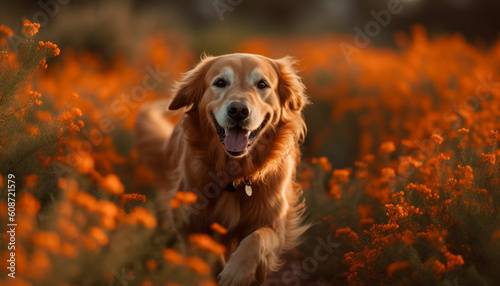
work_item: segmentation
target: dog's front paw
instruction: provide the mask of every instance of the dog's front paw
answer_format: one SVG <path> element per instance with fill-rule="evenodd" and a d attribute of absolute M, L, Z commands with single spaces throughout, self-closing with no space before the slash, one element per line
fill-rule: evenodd
<path fill-rule="evenodd" d="M 235 265 L 238 263 L 233 263 L 232 264 L 230 260 L 226 265 L 223 270 L 218 277 L 218 282 L 220 286 L 244 286 L 257 285 L 260 283 L 255 283 L 255 269 L 252 270 L 252 267 L 248 268 L 247 265 Z"/>

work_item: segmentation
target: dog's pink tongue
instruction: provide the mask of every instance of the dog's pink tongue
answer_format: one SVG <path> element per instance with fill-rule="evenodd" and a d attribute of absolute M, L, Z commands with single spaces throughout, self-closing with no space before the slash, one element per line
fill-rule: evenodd
<path fill-rule="evenodd" d="M 248 138 L 249 132 L 246 131 L 240 128 L 225 128 L 225 132 L 226 138 L 225 136 L 224 142 L 226 149 L 227 150 L 231 152 L 244 152 L 248 144 Z"/>

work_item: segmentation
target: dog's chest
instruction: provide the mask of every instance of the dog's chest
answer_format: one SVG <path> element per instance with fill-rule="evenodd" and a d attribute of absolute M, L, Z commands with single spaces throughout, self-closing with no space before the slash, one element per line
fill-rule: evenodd
<path fill-rule="evenodd" d="M 214 199 L 209 206 L 206 218 L 208 219 L 207 223 L 217 222 L 225 227 L 230 231 L 238 229 L 255 229 L 264 226 L 270 226 L 274 224 L 274 220 L 283 212 L 285 201 L 277 194 L 268 194 L 263 190 L 254 186 L 252 188 L 252 195 L 248 196 L 243 188 L 239 188 L 234 192 L 223 191 Z"/>

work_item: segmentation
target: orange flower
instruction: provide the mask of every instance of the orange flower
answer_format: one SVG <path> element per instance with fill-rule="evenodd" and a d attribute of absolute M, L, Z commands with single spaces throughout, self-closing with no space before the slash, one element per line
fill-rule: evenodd
<path fill-rule="evenodd" d="M 489 137 L 493 144 L 495 143 L 498 138 L 499 132 L 498 130 L 491 130 L 489 134 Z"/>
<path fill-rule="evenodd" d="M 302 181 L 306 181 L 314 177 L 314 175 L 311 169 L 312 168 L 305 168 L 300 172 L 299 177 Z"/>
<path fill-rule="evenodd" d="M 57 212 L 60 216 L 64 218 L 68 218 L 72 215 L 73 211 L 73 207 L 71 203 L 67 201 L 62 201 L 57 203 L 56 208 Z"/>
<path fill-rule="evenodd" d="M 402 240 L 404 244 L 409 245 L 413 245 L 413 244 L 415 241 L 415 235 L 410 231 L 407 230 L 402 234 L 401 239 Z"/>
<path fill-rule="evenodd" d="M 43 279 L 50 271 L 52 267 L 52 264 L 50 259 L 46 253 L 44 251 L 40 250 L 35 250 L 31 257 L 31 265 L 29 275 L 35 279 Z"/>
<path fill-rule="evenodd" d="M 447 271 L 448 272 L 454 270 L 456 266 L 460 266 L 464 265 L 464 261 L 462 255 L 455 255 L 451 253 L 448 251 L 447 250 L 444 254 L 447 261 L 446 265 Z"/>
<path fill-rule="evenodd" d="M 148 259 L 146 262 L 146 268 L 152 271 L 155 271 L 157 268 L 158 264 L 156 260 L 152 259 Z"/>
<path fill-rule="evenodd" d="M 469 129 L 464 128 L 457 130 L 458 136 L 459 134 L 460 141 L 458 145 L 459 148 L 463 149 L 465 148 L 468 141 L 468 139 Z"/>
<path fill-rule="evenodd" d="M 97 227 L 92 227 L 90 230 L 90 236 L 94 238 L 99 244 L 103 246 L 108 244 L 109 241 L 107 236 L 106 234 L 101 228 Z"/>
<path fill-rule="evenodd" d="M 13 36 L 13 31 L 9 28 L 3 25 L 0 25 L 0 47 L 6 45 L 7 41 L 7 38 L 9 38 Z"/>
<path fill-rule="evenodd" d="M 381 154 L 389 154 L 393 153 L 396 149 L 396 148 L 393 142 L 389 141 L 387 142 L 385 142 L 380 145 L 380 149 L 379 150 Z"/>
<path fill-rule="evenodd" d="M 73 134 L 79 131 L 82 126 L 83 128 L 83 122 L 79 121 L 78 124 L 74 124 L 73 120 L 77 117 L 82 116 L 82 111 L 78 108 L 74 107 L 69 111 L 64 112 L 57 117 L 58 122 L 66 126 L 66 130 Z M 59 136 L 63 135 L 62 134 L 62 130 L 60 135 Z"/>
<path fill-rule="evenodd" d="M 124 187 L 120 180 L 118 176 L 114 174 L 109 174 L 103 178 L 99 183 L 100 187 L 107 191 L 109 194 L 116 195 L 122 194 L 124 191 Z"/>
<path fill-rule="evenodd" d="M 97 200 L 92 195 L 85 193 L 80 192 L 76 192 L 76 193 L 70 195 L 70 199 L 74 201 L 76 205 L 83 207 L 90 211 L 92 211 L 96 210 L 96 204 Z"/>
<path fill-rule="evenodd" d="M 104 228 L 109 229 L 114 229 L 116 226 L 116 221 L 113 217 L 107 216 L 103 216 L 100 221 L 101 224 Z"/>
<path fill-rule="evenodd" d="M 184 260 L 183 256 L 173 249 L 165 249 L 163 252 L 163 258 L 173 264 L 177 265 L 181 265 L 184 261 Z"/>
<path fill-rule="evenodd" d="M 18 236 L 24 238 L 22 239 L 31 237 L 31 233 L 35 230 L 35 218 L 29 216 L 23 215 L 17 215 L 16 218 L 16 223 L 18 224 L 17 229 L 17 234 Z M 1 208 L 0 206 L 0 210 L 4 210 Z"/>
<path fill-rule="evenodd" d="M 210 270 L 210 268 L 208 264 L 203 260 L 201 258 L 192 256 L 193 257 L 187 257 L 185 261 L 185 265 L 189 268 L 190 268 L 194 270 L 199 274 L 201 275 L 205 275 L 209 274 Z"/>
<path fill-rule="evenodd" d="M 336 237 L 338 237 L 342 234 L 348 234 L 352 232 L 351 228 L 349 227 L 344 227 L 346 228 L 341 228 L 336 230 Z"/>
<path fill-rule="evenodd" d="M 437 260 L 435 260 L 432 269 L 434 273 L 434 278 L 437 280 L 441 279 L 442 274 L 444 274 L 446 270 L 446 268 L 444 264 Z"/>
<path fill-rule="evenodd" d="M 40 131 L 36 126 L 30 125 L 26 125 L 25 128 L 26 133 L 32 136 L 36 137 L 40 135 Z"/>
<path fill-rule="evenodd" d="M 154 228 L 156 225 L 156 220 L 154 216 L 146 209 L 139 207 L 135 207 L 131 212 L 129 216 L 129 221 L 133 223 L 138 222 L 147 228 Z"/>
<path fill-rule="evenodd" d="M 460 136 L 465 136 L 469 134 L 469 129 L 463 128 L 462 128 L 457 131 Z"/>
<path fill-rule="evenodd" d="M 78 120 L 76 124 L 78 127 L 79 128 L 81 129 L 82 128 L 85 126 L 84 122 L 82 120 Z"/>
<path fill-rule="evenodd" d="M 396 262 L 394 262 L 389 265 L 387 269 L 388 276 L 391 277 L 397 272 L 401 270 L 405 269 L 411 266 L 411 262 L 407 261 L 402 262 L 400 261 Z"/>
<path fill-rule="evenodd" d="M 75 246 L 67 242 L 63 242 L 61 249 L 63 254 L 64 255 L 69 258 L 76 258 L 78 255 L 78 248 Z"/>
<path fill-rule="evenodd" d="M 336 184 L 333 179 L 329 181 L 330 188 L 329 193 L 333 195 L 334 198 L 339 199 L 340 199 L 342 195 L 341 193 L 341 189 L 340 185 Z"/>
<path fill-rule="evenodd" d="M 403 175 L 406 176 L 410 174 L 416 168 L 418 168 L 422 166 L 422 162 L 416 160 L 410 156 L 401 156 L 400 161 L 398 167 L 398 173 Z"/>
<path fill-rule="evenodd" d="M 392 182 L 395 178 L 395 170 L 391 168 L 383 168 L 382 171 L 381 170 L 383 176 L 387 182 Z"/>
<path fill-rule="evenodd" d="M 351 175 L 351 170 L 347 168 L 348 169 L 338 169 L 333 171 L 333 177 L 335 181 L 341 183 L 345 183 L 349 181 L 350 173 Z"/>
<path fill-rule="evenodd" d="M 177 191 L 175 195 L 175 199 L 184 204 L 191 204 L 197 201 L 197 196 L 195 193 L 191 192 L 187 192 Z"/>
<path fill-rule="evenodd" d="M 358 234 L 353 231 L 350 233 L 349 234 L 349 239 L 354 242 L 358 242 L 359 238 Z"/>
<path fill-rule="evenodd" d="M 460 185 L 469 190 L 473 187 L 472 186 L 474 179 L 473 169 L 469 166 L 466 166 L 458 165 L 459 170 L 455 172 L 457 176 L 459 176 L 460 177 L 459 184 Z"/>
<path fill-rule="evenodd" d="M 38 181 L 38 175 L 34 174 L 30 174 L 32 175 L 28 175 L 23 178 L 23 182 L 25 187 L 30 188 L 34 188 L 36 185 Z"/>
<path fill-rule="evenodd" d="M 48 67 L 47 62 L 46 64 L 46 59 L 42 59 L 39 63 L 39 66 L 44 69 L 47 69 Z"/>
<path fill-rule="evenodd" d="M 407 148 L 411 150 L 418 148 L 417 144 L 415 144 L 415 142 L 411 140 L 404 139 L 402 140 L 401 141 L 401 145 L 402 145 Z"/>
<path fill-rule="evenodd" d="M 362 205 L 358 205 L 358 212 L 360 215 L 361 216 L 360 221 L 360 225 L 371 224 L 375 223 L 374 222 L 374 220 L 371 216 L 372 212 L 372 208 L 370 206 Z"/>
<path fill-rule="evenodd" d="M 39 27 L 40 29 L 40 24 L 36 23 L 32 23 L 28 20 L 26 18 L 23 22 L 23 28 L 22 33 L 27 36 L 31 36 L 31 37 L 38 33 Z"/>
<path fill-rule="evenodd" d="M 32 241 L 35 246 L 48 251 L 55 254 L 59 253 L 60 249 L 60 239 L 58 234 L 54 232 L 45 232 L 39 231 L 32 236 Z"/>
<path fill-rule="evenodd" d="M 17 118 L 22 122 L 24 121 L 24 117 L 26 113 L 26 108 L 22 107 L 24 108 L 21 108 L 13 115 Z"/>
<path fill-rule="evenodd" d="M 490 165 L 495 165 L 496 160 L 496 156 L 493 154 L 488 154 L 482 153 L 480 154 L 481 158 L 481 162 L 483 163 L 492 164 Z"/>
<path fill-rule="evenodd" d="M 437 134 L 432 134 L 431 136 L 431 140 L 437 145 L 441 145 L 443 141 L 443 137 L 441 135 Z"/>
<path fill-rule="evenodd" d="M 94 238 L 85 236 L 87 237 L 85 237 L 83 238 L 84 242 L 83 242 L 85 247 L 89 250 L 97 250 L 98 246 L 97 242 Z"/>
<path fill-rule="evenodd" d="M 63 234 L 65 236 L 71 239 L 77 239 L 80 234 L 76 226 L 70 221 L 69 220 L 62 217 L 59 217 L 58 222 L 57 220 L 57 225 L 59 232 Z"/>
<path fill-rule="evenodd" d="M 77 170 L 82 174 L 88 174 L 94 171 L 94 159 L 89 155 L 77 155 L 76 157 Z"/>
<path fill-rule="evenodd" d="M 172 209 L 176 209 L 180 207 L 180 202 L 176 199 L 175 198 L 170 201 L 170 206 Z"/>
<path fill-rule="evenodd" d="M 69 101 L 73 101 L 77 99 L 78 97 L 79 99 L 79 95 L 76 93 L 73 92 L 68 95 L 68 99 Z"/>
<path fill-rule="evenodd" d="M 52 117 L 51 112 L 47 111 L 42 111 L 38 110 L 40 111 L 36 111 L 36 118 L 40 121 L 50 123 L 52 122 Z"/>
<path fill-rule="evenodd" d="M 215 231 L 221 234 L 225 234 L 227 233 L 227 229 L 222 226 L 219 224 L 215 222 L 213 223 L 212 223 L 210 228 Z"/>
<path fill-rule="evenodd" d="M 105 200 L 100 200 L 102 201 L 98 201 L 97 204 L 96 210 L 102 214 L 104 216 L 115 217 L 118 215 L 119 211 L 119 210 L 115 203 Z"/>
<path fill-rule="evenodd" d="M 41 94 L 38 92 L 34 91 L 30 91 L 29 94 L 30 99 L 36 99 L 41 97 Z"/>
<path fill-rule="evenodd" d="M 226 248 L 222 245 L 213 240 L 209 235 L 205 234 L 192 234 L 190 235 L 189 236 L 189 241 L 198 247 L 212 252 L 218 254 L 223 254 L 226 252 Z"/>
<path fill-rule="evenodd" d="M 37 50 L 46 49 L 50 51 L 51 51 L 52 55 L 55 56 L 59 55 L 60 54 L 60 50 L 56 45 L 49 41 L 44 43 L 45 42 L 41 41 L 39 43 L 39 48 L 38 46 Z"/>
<path fill-rule="evenodd" d="M 429 203 L 434 204 L 438 201 L 440 197 L 438 191 L 434 191 L 429 188 L 426 185 L 410 183 L 405 189 L 409 191 L 413 190 L 417 191 L 420 195 L 426 199 Z"/>
<path fill-rule="evenodd" d="M 19 211 L 27 214 L 32 217 L 36 216 L 41 207 L 40 203 L 39 202 L 31 193 L 27 192 L 23 192 L 20 196 L 19 200 L 18 201 L 18 209 Z"/>
<path fill-rule="evenodd" d="M 125 205 L 132 202 L 144 203 L 146 200 L 146 196 L 144 195 L 133 193 L 129 194 L 125 194 L 121 196 L 121 202 L 124 206 Z"/>
<path fill-rule="evenodd" d="M 319 164 L 321 167 L 323 171 L 328 172 L 331 170 L 332 166 L 327 157 L 320 157 L 318 158 L 312 158 L 311 162 L 314 164 Z"/>

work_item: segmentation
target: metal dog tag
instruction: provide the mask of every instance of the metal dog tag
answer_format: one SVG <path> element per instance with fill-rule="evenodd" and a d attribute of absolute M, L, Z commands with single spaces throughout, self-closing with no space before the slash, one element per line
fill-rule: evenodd
<path fill-rule="evenodd" d="M 245 191 L 246 193 L 249 197 L 252 196 L 252 189 L 251 185 L 245 185 Z"/>

